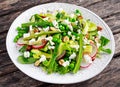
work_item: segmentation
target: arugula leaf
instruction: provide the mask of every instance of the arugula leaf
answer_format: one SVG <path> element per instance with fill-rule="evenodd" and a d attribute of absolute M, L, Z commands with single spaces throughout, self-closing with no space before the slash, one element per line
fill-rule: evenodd
<path fill-rule="evenodd" d="M 100 50 L 109 54 L 113 53 L 112 52 L 111 50 L 107 48 L 106 50 L 105 48 L 101 47 Z"/>
<path fill-rule="evenodd" d="M 103 36 L 102 35 L 100 39 L 101 43 L 101 47 L 106 46 L 110 41 L 110 40 Z"/>
<path fill-rule="evenodd" d="M 104 46 L 106 46 L 110 41 L 110 40 L 103 36 L 102 35 L 100 39 L 101 47 L 100 45 L 99 50 L 109 54 L 113 53 L 112 52 L 109 48 L 104 48 Z"/>
<path fill-rule="evenodd" d="M 32 57 L 28 58 L 26 58 L 23 56 L 19 56 L 18 58 L 18 62 L 22 64 L 31 64 L 35 62 L 36 60 L 36 59 Z"/>

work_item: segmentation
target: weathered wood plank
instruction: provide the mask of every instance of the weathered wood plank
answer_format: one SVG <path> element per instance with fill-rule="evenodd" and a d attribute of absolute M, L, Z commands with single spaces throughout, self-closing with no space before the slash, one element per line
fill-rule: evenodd
<path fill-rule="evenodd" d="M 3 16 L 9 14 L 13 12 L 18 12 L 16 11 L 24 10 L 36 5 L 50 2 L 57 1 L 55 0 L 28 0 L 30 1 L 26 0 L 5 0 L 1 3 L 0 4 L 0 16 Z"/>
<path fill-rule="evenodd" d="M 120 32 L 118 35 L 117 33 L 114 37 L 115 41 L 115 47 L 116 45 L 115 50 L 115 55 L 120 55 Z"/>
<path fill-rule="evenodd" d="M 57 0 L 57 2 L 61 2 L 65 3 L 63 2 L 67 3 L 79 5 L 86 7 L 92 5 L 96 4 L 100 2 L 104 1 L 106 0 Z"/>
<path fill-rule="evenodd" d="M 101 2 L 90 6 L 86 6 L 86 8 L 90 9 L 92 11 L 100 16 L 100 17 L 105 18 L 106 16 L 106 18 L 110 16 L 114 16 L 112 15 L 116 14 L 120 12 L 119 6 L 120 8 L 120 0 L 115 0 L 118 2 L 116 2 L 113 0 L 105 0 L 104 2 L 104 0 Z"/>
<path fill-rule="evenodd" d="M 117 15 L 114 15 L 110 17 L 103 19 L 108 25 L 111 29 L 114 35 L 115 34 L 116 34 L 120 32 L 120 14 L 115 14 Z"/>
<path fill-rule="evenodd" d="M 35 87 L 37 85 L 42 85 L 43 83 L 44 82 L 37 81 L 27 76 L 20 71 L 15 71 L 17 72 L 14 72 L 2 77 L 0 77 L 0 87 L 19 87 L 17 86 L 22 87 Z"/>
<path fill-rule="evenodd" d="M 3 67 L 4 69 L 4 66 L 8 66 L 9 64 L 13 64 L 9 57 L 7 52 L 3 53 L 1 53 L 0 56 L 0 68 Z M 5 70 L 1 71 L 4 72 L 4 71 Z"/>
<path fill-rule="evenodd" d="M 15 64 L 8 64 L 8 66 L 0 67 L 0 77 L 10 73 L 14 72 L 18 70 L 14 65 Z"/>

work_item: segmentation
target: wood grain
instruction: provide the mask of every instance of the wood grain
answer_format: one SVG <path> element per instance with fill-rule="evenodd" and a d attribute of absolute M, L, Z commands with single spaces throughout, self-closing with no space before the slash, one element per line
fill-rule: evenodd
<path fill-rule="evenodd" d="M 33 6 L 40 4 L 52 2 L 57 0 L 28 0 L 30 1 L 26 0 L 5 0 L 1 3 L 0 4 L 0 10 L 1 8 L 0 12 L 0 16 L 3 16 L 11 13 L 16 12 L 27 9 Z"/>
<path fill-rule="evenodd" d="M 119 47 L 120 41 L 120 0 L 0 0 L 0 87 L 97 87 L 120 87 L 120 67 L 119 69 L 120 63 L 120 45 Z M 115 41 L 116 46 L 115 53 L 114 57 L 111 62 L 105 69 L 104 71 L 95 77 L 87 81 L 81 83 L 66 85 L 57 85 L 40 82 L 33 79 L 24 74 L 16 68 L 12 62 L 11 61 L 7 53 L 6 47 L 5 45 L 5 41 L 8 30 L 11 24 L 18 15 L 27 9 L 36 5 L 47 3 L 49 3 L 50 2 L 59 2 L 75 4 L 81 6 L 85 7 L 88 9 L 89 9 L 101 17 L 110 27 L 114 35 Z"/>

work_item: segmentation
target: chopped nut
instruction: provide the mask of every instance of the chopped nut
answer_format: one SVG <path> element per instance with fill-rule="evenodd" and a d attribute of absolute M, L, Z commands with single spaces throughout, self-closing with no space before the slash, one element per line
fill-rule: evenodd
<path fill-rule="evenodd" d="M 102 30 L 102 27 L 98 26 L 97 25 L 97 30 L 100 31 Z"/>
<path fill-rule="evenodd" d="M 37 60 L 34 65 L 37 66 L 39 66 L 40 62 L 41 61 Z"/>
<path fill-rule="evenodd" d="M 34 33 L 35 33 L 40 31 L 38 29 L 34 29 Z"/>
<path fill-rule="evenodd" d="M 83 19 L 83 17 L 82 16 L 78 16 L 78 19 Z"/>
<path fill-rule="evenodd" d="M 69 37 L 68 36 L 64 36 L 66 37 L 63 37 L 63 42 L 68 42 L 69 41 Z"/>
<path fill-rule="evenodd" d="M 61 66 L 64 62 L 64 60 L 62 59 L 61 60 L 60 58 L 59 63 Z"/>
<path fill-rule="evenodd" d="M 53 31 L 57 31 L 57 29 L 53 27 L 50 27 L 50 30 Z"/>
<path fill-rule="evenodd" d="M 85 37 L 88 38 L 89 38 L 89 34 L 86 34 Z"/>
<path fill-rule="evenodd" d="M 88 41 L 92 44 L 94 44 L 94 41 L 90 40 Z"/>
<path fill-rule="evenodd" d="M 99 38 L 97 36 L 95 39 L 95 42 L 99 42 Z"/>

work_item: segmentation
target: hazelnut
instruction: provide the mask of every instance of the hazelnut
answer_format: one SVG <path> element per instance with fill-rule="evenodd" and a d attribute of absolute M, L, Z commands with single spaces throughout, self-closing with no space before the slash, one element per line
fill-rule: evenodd
<path fill-rule="evenodd" d="M 61 60 L 60 58 L 59 63 L 61 66 L 64 62 L 64 60 L 62 59 Z"/>
<path fill-rule="evenodd" d="M 41 61 L 37 60 L 34 65 L 37 66 L 39 66 L 40 62 Z"/>
<path fill-rule="evenodd" d="M 50 30 L 53 31 L 57 31 L 57 29 L 53 27 L 50 27 Z"/>
<path fill-rule="evenodd" d="M 69 37 L 68 36 L 64 36 L 66 37 L 63 37 L 63 42 L 68 42 L 69 41 Z"/>

